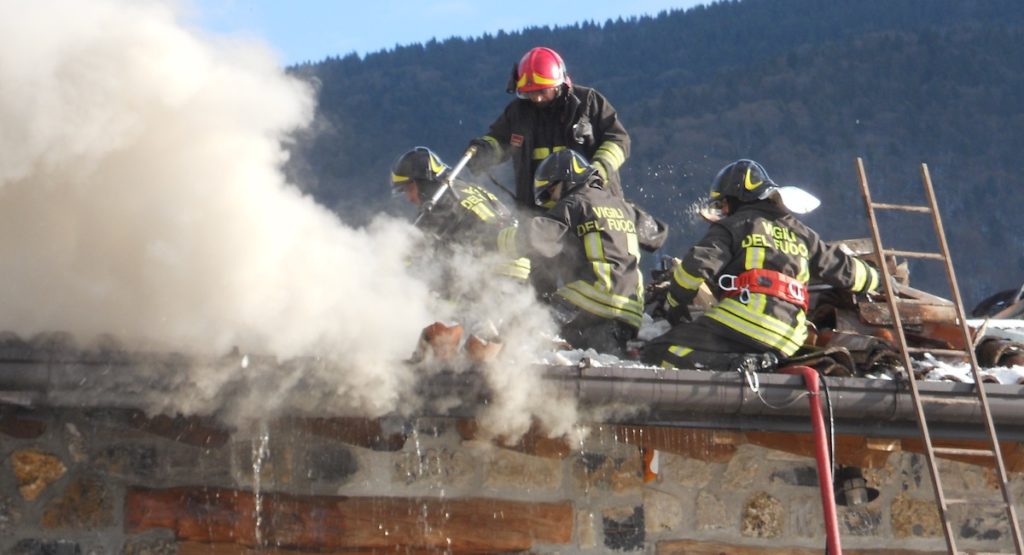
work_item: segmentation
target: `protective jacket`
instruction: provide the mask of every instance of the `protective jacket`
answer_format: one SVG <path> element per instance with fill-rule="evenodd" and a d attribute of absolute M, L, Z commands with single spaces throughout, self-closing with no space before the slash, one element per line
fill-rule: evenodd
<path fill-rule="evenodd" d="M 454 243 L 477 246 L 484 249 L 492 249 L 501 231 L 516 226 L 516 220 L 510 209 L 489 191 L 481 187 L 457 180 L 453 183 L 452 190 L 444 194 L 431 210 L 422 212 L 417 224 L 419 228 L 446 244 Z M 529 274 L 529 261 L 524 258 L 507 260 L 494 269 L 496 273 L 519 279 L 527 279 Z"/>
<path fill-rule="evenodd" d="M 564 284 L 554 292 L 556 296 L 586 313 L 602 319 L 618 320 L 635 329 L 640 327 L 643 311 L 643 286 L 639 263 L 640 254 L 635 225 L 636 216 L 630 204 L 602 188 L 602 179 L 596 175 L 585 183 L 571 190 L 545 214 L 533 218 L 520 231 L 508 230 L 501 235 L 500 246 L 504 252 L 514 251 L 527 255 L 533 264 L 554 264 Z"/>
<path fill-rule="evenodd" d="M 515 191 L 517 203 L 521 207 L 536 211 L 533 194 L 533 177 L 539 163 L 555 151 L 570 147 L 582 154 L 603 173 L 606 188 L 618 197 L 623 197 L 618 170 L 630 154 L 630 138 L 609 101 L 600 93 L 588 87 L 574 86 L 566 89 L 549 106 L 539 107 L 528 100 L 516 99 L 509 103 L 502 114 L 491 124 L 488 134 L 473 142 L 482 148 L 469 164 L 473 171 L 512 159 L 516 183 Z"/>
<path fill-rule="evenodd" d="M 878 286 L 878 272 L 862 260 L 846 255 L 836 246 L 829 246 L 811 229 L 799 221 L 783 208 L 768 200 L 740 205 L 734 213 L 711 225 L 706 235 L 688 252 L 674 272 L 668 298 L 670 320 L 678 321 L 702 284 L 706 282 L 718 301 L 695 322 L 752 346 L 752 350 L 776 352 L 788 357 L 794 354 L 807 338 L 805 307 L 798 301 L 812 275 L 836 287 L 858 293 L 873 290 Z M 757 292 L 756 283 L 745 291 L 724 289 L 733 286 L 732 276 L 743 276 L 746 271 L 767 283 L 788 285 L 777 292 Z M 678 347 L 700 349 L 700 345 L 688 345 L 685 337 L 673 337 L 675 328 L 653 342 L 670 342 Z"/>

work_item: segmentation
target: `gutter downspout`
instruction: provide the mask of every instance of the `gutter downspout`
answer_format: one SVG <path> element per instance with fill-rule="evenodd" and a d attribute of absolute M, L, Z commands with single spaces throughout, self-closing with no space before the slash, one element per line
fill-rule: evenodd
<path fill-rule="evenodd" d="M 827 540 L 827 548 L 826 553 L 830 555 L 841 555 L 842 553 L 833 485 L 833 479 L 831 471 L 831 461 L 828 450 L 828 438 L 825 430 L 824 419 L 821 408 L 819 374 L 813 369 L 806 366 L 789 366 L 779 369 L 779 373 L 802 376 L 809 394 L 809 402 L 818 470 L 819 484 L 821 491 L 822 504 Z"/>

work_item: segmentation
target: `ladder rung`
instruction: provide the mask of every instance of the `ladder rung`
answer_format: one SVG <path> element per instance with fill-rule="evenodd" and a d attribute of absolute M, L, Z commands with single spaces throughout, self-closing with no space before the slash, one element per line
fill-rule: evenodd
<path fill-rule="evenodd" d="M 886 209 L 903 211 L 925 213 L 931 213 L 931 208 L 927 206 L 908 205 L 884 203 L 872 203 L 872 207 L 876 209 Z"/>
<path fill-rule="evenodd" d="M 942 254 L 936 253 L 926 252 L 904 251 L 898 250 L 884 249 L 883 252 L 888 255 L 901 256 L 908 258 L 916 258 L 938 260 L 945 260 L 945 258 Z"/>
<path fill-rule="evenodd" d="M 933 452 L 937 454 L 971 456 L 994 457 L 995 453 L 993 450 L 985 449 L 951 448 L 953 447 L 933 447 Z"/>
<path fill-rule="evenodd" d="M 958 498 L 952 499 L 946 498 L 945 501 L 947 505 L 970 505 L 993 506 L 1001 506 L 1005 508 L 1006 504 L 1004 500 L 984 499 L 974 499 Z"/>
<path fill-rule="evenodd" d="M 912 353 L 930 353 L 935 355 L 956 356 L 963 356 L 965 357 L 969 356 L 967 351 L 963 350 L 958 350 L 930 348 L 911 347 L 907 347 L 907 352 Z"/>
<path fill-rule="evenodd" d="M 941 261 L 945 265 L 952 296 L 952 306 L 956 309 L 957 319 L 964 316 L 963 304 L 956 282 L 953 266 L 927 165 L 921 163 L 921 173 L 928 206 L 915 206 L 899 204 L 876 203 L 872 201 L 863 160 L 858 157 L 856 162 L 860 185 L 866 206 L 875 253 L 882 262 L 883 275 L 888 278 L 884 263 L 888 256 Z M 1014 541 L 1015 551 L 1018 555 L 1024 555 L 1024 540 L 1010 493 L 1000 453 L 1000 448 L 992 426 L 990 409 L 987 403 L 983 384 L 979 383 L 974 386 L 977 407 L 986 419 L 991 442 L 990 449 L 974 449 L 932 446 L 921 395 L 918 391 L 912 368 L 906 368 L 917 412 L 920 431 L 926 446 L 925 453 L 927 457 L 936 499 L 939 504 L 939 517 L 943 521 L 947 547 L 950 554 L 965 555 L 969 552 L 959 550 L 955 544 L 951 522 L 945 511 L 946 503 L 961 504 L 970 504 L 975 502 L 964 500 L 945 500 L 939 475 L 939 468 L 935 460 L 936 455 L 992 458 L 999 471 L 1000 484 L 1005 502 L 1003 506 L 1009 515 L 1009 527 Z M 875 212 L 884 209 L 928 214 L 933 221 L 938 248 L 942 254 L 931 252 L 918 252 L 884 249 Z M 905 333 L 902 327 L 898 299 L 889 298 L 904 359 L 909 365 L 909 354 L 927 352 L 960 356 L 968 355 L 976 381 L 982 382 L 978 368 L 971 351 L 973 347 L 964 326 L 966 344 L 963 350 L 937 349 L 912 349 L 907 346 Z M 946 400 L 934 397 L 937 403 L 963 403 L 960 396 Z M 886 283 L 886 292 L 895 297 L 894 287 Z M 1021 293 L 1018 297 L 1024 296 L 1024 287 Z"/>

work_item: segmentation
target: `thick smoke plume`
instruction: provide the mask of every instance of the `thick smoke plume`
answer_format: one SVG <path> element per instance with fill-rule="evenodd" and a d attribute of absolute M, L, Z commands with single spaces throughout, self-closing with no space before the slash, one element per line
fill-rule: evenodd
<path fill-rule="evenodd" d="M 434 300 L 425 281 L 408 269 L 418 233 L 407 223 L 381 217 L 365 230 L 348 227 L 285 180 L 280 168 L 287 158 L 281 142 L 311 120 L 315 101 L 310 88 L 282 72 L 272 52 L 260 44 L 204 36 L 181 25 L 173 3 L 155 0 L 2 0 L 0 24 L 0 271 L 0 330 L 27 338 L 42 332 L 69 332 L 81 346 L 110 335 L 127 350 L 180 351 L 201 360 L 213 361 L 237 348 L 239 357 L 181 368 L 138 365 L 115 378 L 139 392 L 139 383 L 162 390 L 143 400 L 154 411 L 221 414 L 237 422 L 292 411 L 357 413 L 372 416 L 414 408 L 416 373 L 405 363 L 423 327 L 438 318 L 461 317 Z M 487 417 L 496 433 L 512 435 L 525 431 L 536 414 L 554 434 L 567 431 L 576 413 L 572 401 L 554 402 L 529 366 L 537 330 L 551 325 L 545 314 L 520 290 L 512 319 L 498 312 L 511 304 L 489 304 L 477 317 L 506 323 L 502 332 L 511 344 L 487 377 L 496 394 Z M 269 360 L 307 360 L 305 364 L 256 363 Z"/>
<path fill-rule="evenodd" d="M 424 322 L 430 322 L 425 286 L 405 273 L 411 233 L 406 223 L 380 221 L 367 230 L 350 229 L 284 180 L 280 168 L 286 157 L 281 142 L 290 131 L 309 122 L 314 108 L 307 86 L 284 75 L 271 51 L 257 44 L 208 40 L 180 25 L 170 4 L 143 0 L 5 2 L 0 27 L 0 276 L 0 329 L 26 337 L 40 332 L 67 331 L 83 342 L 106 333 L 131 346 L 145 345 L 205 354 L 227 353 L 231 348 L 279 356 L 330 355 L 345 361 L 350 383 L 363 383 L 359 402 L 378 409 L 392 403 L 399 377 L 389 370 L 410 351 Z"/>

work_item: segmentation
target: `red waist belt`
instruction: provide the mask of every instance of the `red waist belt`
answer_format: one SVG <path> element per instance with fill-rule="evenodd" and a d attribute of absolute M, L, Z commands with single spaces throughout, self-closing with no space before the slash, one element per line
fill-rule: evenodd
<path fill-rule="evenodd" d="M 752 269 L 735 276 L 725 274 L 720 276 L 718 285 L 725 297 L 739 297 L 739 300 L 745 304 L 749 299 L 749 293 L 760 293 L 776 297 L 791 303 L 806 311 L 808 307 L 807 288 L 805 284 L 790 276 L 777 271 L 766 269 Z"/>

